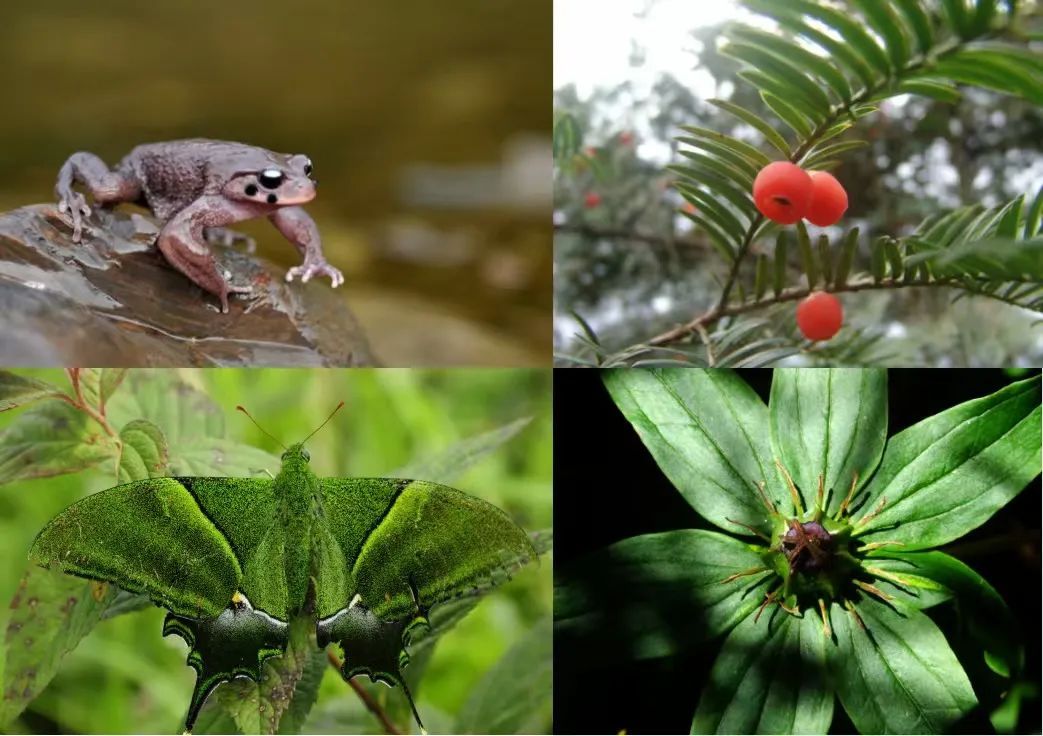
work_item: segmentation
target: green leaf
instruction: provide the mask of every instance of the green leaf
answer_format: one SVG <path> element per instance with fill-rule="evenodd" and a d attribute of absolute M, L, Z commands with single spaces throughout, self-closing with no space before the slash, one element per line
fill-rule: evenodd
<path fill-rule="evenodd" d="M 789 0 L 793 9 L 819 21 L 837 33 L 859 55 L 866 65 L 872 67 L 880 77 L 887 77 L 891 71 L 889 60 L 876 42 L 854 18 L 830 7 L 823 6 L 809 0 Z"/>
<path fill-rule="evenodd" d="M 839 368 L 810 370 L 781 368 L 774 371 L 769 405 L 773 450 L 800 488 L 806 509 L 814 507 L 820 473 L 824 478 L 828 514 L 838 510 L 857 473 L 860 486 L 865 484 L 878 464 L 883 453 L 887 435 L 887 375 L 884 369 Z"/>
<path fill-rule="evenodd" d="M 762 300 L 767 290 L 769 278 L 770 263 L 767 255 L 762 253 L 757 256 L 754 294 L 757 301 Z"/>
<path fill-rule="evenodd" d="M 767 493 L 771 497 L 775 478 L 767 428 L 767 408 L 748 384 L 731 371 L 691 369 L 659 369 L 641 370 L 617 369 L 603 373 L 603 378 L 614 401 L 633 426 L 663 471 L 697 512 L 712 523 L 727 530 L 742 534 L 749 533 L 731 522 L 737 521 L 769 533 L 770 522 L 756 489 L 760 483 L 768 483 Z"/>
<path fill-rule="evenodd" d="M 0 370 L 0 412 L 16 408 L 41 399 L 60 396 L 63 392 L 58 386 L 32 378 L 22 376 L 6 370 Z"/>
<path fill-rule="evenodd" d="M 920 0 L 893 0 L 896 7 L 914 33 L 921 54 L 926 55 L 930 50 L 933 44 L 933 36 L 930 20 L 923 8 Z"/>
<path fill-rule="evenodd" d="M 532 418 L 521 418 L 493 430 L 458 441 L 437 455 L 411 462 L 388 475 L 390 477 L 409 479 L 419 478 L 443 484 L 450 484 L 465 472 L 520 433 L 530 422 Z"/>
<path fill-rule="evenodd" d="M 530 631 L 508 650 L 472 691 L 458 714 L 456 724 L 450 731 L 457 733 L 517 734 L 545 732 L 552 719 L 552 622 L 549 616 L 536 623 Z"/>
<path fill-rule="evenodd" d="M 692 734 L 778 734 L 825 734 L 832 720 L 834 695 L 827 678 L 826 640 L 820 619 L 812 612 L 797 618 L 778 611 L 776 615 L 763 615 L 756 623 L 753 615 L 748 615 L 728 636 L 713 666 L 708 683 L 701 696 L 691 727 Z"/>
<path fill-rule="evenodd" d="M 943 733 L 977 703 L 976 698 L 965 673 L 938 627 L 922 612 L 902 606 L 898 610 L 868 597 L 856 606 L 865 628 L 847 611 L 834 604 L 831 613 L 831 620 L 837 643 L 829 658 L 834 684 L 843 707 L 860 733 L 882 734 Z"/>
<path fill-rule="evenodd" d="M 821 55 L 813 53 L 797 43 L 774 34 L 743 25 L 736 25 L 729 28 L 729 35 L 764 49 L 778 58 L 790 61 L 805 73 L 815 76 L 823 82 L 839 100 L 846 102 L 852 97 L 850 87 L 842 72 L 835 67 L 831 60 Z"/>
<path fill-rule="evenodd" d="M 777 297 L 784 290 L 786 282 L 787 262 L 788 236 L 785 231 L 780 231 L 776 240 L 776 245 L 774 253 L 773 292 Z"/>
<path fill-rule="evenodd" d="M 94 626 L 115 594 L 115 588 L 101 583 L 73 578 L 51 570 L 31 566 L 27 570 L 10 605 L 11 611 L 4 642 L 6 663 L 3 673 L 0 704 L 0 728 L 15 719 L 53 678 L 62 660 Z"/>
<path fill-rule="evenodd" d="M 883 235 L 874 241 L 871 247 L 871 271 L 873 278 L 876 283 L 880 283 L 886 275 L 885 245 L 887 238 Z"/>
<path fill-rule="evenodd" d="M 924 601 L 934 604 L 940 595 L 955 599 L 959 615 L 975 645 L 975 649 L 984 664 L 1001 676 L 1014 679 L 1020 674 L 1024 659 L 1024 649 L 1019 637 L 1020 628 L 1003 599 L 987 581 L 970 567 L 955 558 L 938 551 L 905 553 L 882 547 L 879 559 L 873 558 L 870 566 L 882 569 L 900 578 L 910 580 L 910 584 L 883 588 L 890 593 L 901 590 L 920 589 L 926 594 L 918 598 L 905 594 L 922 604 L 913 607 L 925 608 Z M 925 587 L 923 580 L 933 582 L 941 591 Z"/>
<path fill-rule="evenodd" d="M 795 65 L 789 58 L 773 54 L 758 44 L 738 41 L 731 41 L 720 50 L 722 54 L 743 61 L 766 78 L 772 79 L 774 83 L 767 91 L 789 90 L 789 94 L 783 97 L 788 100 L 797 95 L 805 101 L 815 121 L 822 119 L 829 113 L 831 105 L 830 101 L 817 82 L 806 76 L 803 69 Z"/>
<path fill-rule="evenodd" d="M 160 429 L 147 420 L 136 420 L 127 424 L 121 431 L 122 451 L 119 459 L 118 482 L 122 483 L 149 478 L 166 476 L 168 471 L 167 466 L 169 455 L 165 437 Z"/>
<path fill-rule="evenodd" d="M 819 279 L 819 267 L 812 250 L 809 236 L 806 228 L 802 222 L 798 222 L 796 226 L 798 247 L 800 253 L 802 266 L 806 275 L 809 288 L 813 288 L 817 283 Z"/>
<path fill-rule="evenodd" d="M 834 287 L 839 289 L 846 285 L 858 246 L 858 242 L 859 228 L 856 227 L 847 233 L 841 247 L 841 251 L 834 279 Z"/>
<path fill-rule="evenodd" d="M 827 285 L 833 280 L 833 263 L 832 252 L 828 236 L 824 234 L 820 234 L 817 241 L 818 261 L 822 271 L 823 284 Z"/>
<path fill-rule="evenodd" d="M 1040 381 L 1038 377 L 1015 383 L 987 397 L 969 401 L 926 419 L 890 439 L 876 474 L 866 488 L 866 497 L 860 508 L 862 515 L 870 512 L 886 497 L 886 503 L 878 515 L 856 531 L 867 541 L 900 541 L 908 551 L 938 546 L 959 537 L 982 524 L 1023 489 L 1041 470 L 1041 435 Z"/>
<path fill-rule="evenodd" d="M 958 89 L 951 84 L 929 79 L 915 79 L 905 81 L 898 85 L 896 91 L 901 94 L 915 94 L 951 104 L 958 104 L 963 97 Z"/>
<path fill-rule="evenodd" d="M 554 123 L 553 130 L 553 160 L 560 165 L 571 160 L 582 147 L 582 134 L 575 116 L 564 112 L 558 116 Z"/>
<path fill-rule="evenodd" d="M 86 415 L 64 402 L 49 402 L 29 410 L 16 418 L 0 435 L 0 484 L 20 479 L 44 477 L 76 472 L 92 467 L 105 460 L 115 458 L 116 446 Z"/>
<path fill-rule="evenodd" d="M 801 162 L 802 167 L 811 170 L 818 168 L 833 157 L 846 152 L 867 146 L 869 142 L 861 140 L 853 140 L 849 141 L 844 141 L 826 146 L 818 147 L 809 152 Z"/>
<path fill-rule="evenodd" d="M 297 733 L 316 699 L 321 678 L 328 666 L 325 652 L 316 646 L 314 622 L 302 616 L 291 624 L 289 644 L 284 655 L 264 661 L 261 683 L 241 677 L 225 683 L 215 691 L 214 697 L 222 708 L 231 715 L 240 731 L 245 734 Z"/>
<path fill-rule="evenodd" d="M 884 41 L 884 49 L 889 55 L 893 70 L 901 70 L 905 65 L 910 55 L 909 41 L 904 34 L 898 18 L 888 3 L 880 0 L 854 0 L 854 4 L 860 9 L 865 16 L 869 25 Z"/>
<path fill-rule="evenodd" d="M 815 44 L 827 53 L 829 57 L 842 63 L 868 88 L 876 84 L 876 77 L 869 63 L 846 42 L 838 39 L 806 23 L 800 12 L 792 6 L 780 4 L 775 0 L 743 0 L 743 4 L 755 12 L 772 18 L 778 22 L 780 26 Z"/>
<path fill-rule="evenodd" d="M 969 19 L 967 13 L 965 0 L 941 0 L 944 9 L 949 21 L 953 27 L 962 38 L 967 38 L 970 36 Z"/>
<path fill-rule="evenodd" d="M 800 138 L 805 139 L 810 137 L 814 128 L 814 124 L 792 105 L 783 99 L 767 91 L 761 91 L 760 94 L 766 106 L 778 116 L 780 120 L 794 130 Z"/>
<path fill-rule="evenodd" d="M 610 662 L 663 657 L 688 651 L 700 643 L 727 632 L 760 604 L 772 575 L 767 570 L 723 583 L 731 575 L 765 566 L 756 548 L 724 534 L 698 530 L 678 530 L 632 537 L 561 566 L 555 573 L 555 647 L 593 660 Z"/>
<path fill-rule="evenodd" d="M 732 114 L 753 127 L 764 135 L 766 140 L 784 155 L 788 157 L 790 152 L 788 144 L 783 137 L 779 134 L 759 116 L 733 103 L 718 99 L 708 99 L 709 103 Z"/>
<path fill-rule="evenodd" d="M 755 147 L 722 133 L 697 126 L 681 126 L 681 129 L 691 134 L 697 140 L 702 140 L 714 143 L 734 152 L 754 168 L 754 174 L 772 161 Z"/>
<path fill-rule="evenodd" d="M 107 412 L 111 421 L 121 425 L 143 418 L 161 429 L 166 438 L 169 455 L 169 474 L 176 476 L 217 476 L 244 477 L 257 475 L 266 470 L 274 473 L 280 465 L 278 457 L 252 446 L 225 439 L 225 413 L 206 394 L 179 380 L 174 373 L 132 372 L 129 376 L 127 389 L 116 393 Z"/>
<path fill-rule="evenodd" d="M 127 373 L 127 368 L 104 368 L 100 370 L 99 395 L 101 406 L 103 410 L 122 383 Z"/>

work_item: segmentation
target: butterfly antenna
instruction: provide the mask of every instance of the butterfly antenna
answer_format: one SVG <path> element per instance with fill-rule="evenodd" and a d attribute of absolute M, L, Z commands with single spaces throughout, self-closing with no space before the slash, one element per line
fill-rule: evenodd
<path fill-rule="evenodd" d="M 265 435 L 274 441 L 285 450 L 288 449 L 283 443 L 262 427 L 259 424 L 249 413 L 243 406 L 237 404 L 236 409 L 246 415 L 255 426 Z"/>
<path fill-rule="evenodd" d="M 301 445 L 305 443 L 328 423 L 341 408 L 345 405 L 345 401 L 340 401 L 340 402 L 322 424 L 321 424 L 301 442 Z"/>

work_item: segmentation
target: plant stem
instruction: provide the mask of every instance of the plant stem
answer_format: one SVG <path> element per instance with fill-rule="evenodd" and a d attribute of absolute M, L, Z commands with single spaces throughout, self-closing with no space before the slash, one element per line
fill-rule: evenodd
<path fill-rule="evenodd" d="M 72 374 L 70 370 L 70 379 L 73 385 L 75 393 L 75 397 L 60 393 L 55 397 L 67 403 L 74 408 L 85 413 L 100 426 L 107 435 L 118 442 L 120 442 L 118 434 L 108 422 L 106 418 L 95 410 L 86 402 L 81 389 L 78 378 L 72 378 Z"/>
<path fill-rule="evenodd" d="M 664 332 L 648 340 L 645 344 L 652 346 L 665 346 L 682 339 L 694 332 L 698 333 L 700 328 L 704 329 L 722 319 L 764 309 L 774 305 L 800 300 L 817 290 L 809 287 L 793 287 L 769 298 L 724 307 L 718 306 L 684 324 Z M 877 282 L 873 280 L 849 283 L 829 289 L 833 293 L 855 292 L 916 287 L 946 287 L 957 288 L 972 294 L 989 297 L 1016 306 L 1024 306 L 999 294 L 979 291 L 969 287 L 966 282 L 955 278 L 945 279 L 919 279 L 907 281 L 903 279 L 889 278 Z"/>
<path fill-rule="evenodd" d="M 341 677 L 346 681 L 366 707 L 381 723 L 386 733 L 394 735 L 398 735 L 403 732 L 393 723 L 385 710 L 369 693 L 364 687 L 353 678 L 345 678 Z M 327 657 L 331 665 L 340 673 L 344 662 L 332 651 L 327 649 Z"/>

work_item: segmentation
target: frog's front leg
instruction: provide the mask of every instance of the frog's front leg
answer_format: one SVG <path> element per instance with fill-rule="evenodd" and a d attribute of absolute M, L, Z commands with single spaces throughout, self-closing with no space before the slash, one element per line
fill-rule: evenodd
<path fill-rule="evenodd" d="M 83 226 L 82 218 L 90 215 L 91 211 L 83 195 L 72 188 L 76 182 L 81 182 L 88 188 L 95 202 L 102 204 L 117 203 L 137 200 L 141 194 L 140 184 L 129 172 L 113 171 L 96 155 L 86 152 L 76 152 L 61 167 L 55 187 L 59 213 L 68 217 L 73 230 L 72 242 L 80 242 Z"/>
<path fill-rule="evenodd" d="M 221 302 L 222 312 L 229 312 L 228 294 L 233 293 L 250 293 L 250 287 L 233 287 L 218 270 L 217 263 L 206 243 L 204 230 L 209 227 L 219 227 L 228 222 L 244 219 L 230 212 L 226 201 L 218 198 L 203 197 L 176 214 L 160 231 L 157 241 L 157 246 L 167 261 L 200 287 L 218 297 Z"/>
<path fill-rule="evenodd" d="M 330 277 L 332 287 L 336 288 L 344 282 L 344 277 L 340 271 L 328 264 L 324 257 L 317 228 L 311 217 L 301 207 L 285 207 L 269 215 L 269 219 L 290 242 L 294 244 L 304 257 L 302 265 L 289 269 L 285 280 L 290 281 L 299 276 L 302 282 L 306 282 L 315 276 L 325 275 Z"/>

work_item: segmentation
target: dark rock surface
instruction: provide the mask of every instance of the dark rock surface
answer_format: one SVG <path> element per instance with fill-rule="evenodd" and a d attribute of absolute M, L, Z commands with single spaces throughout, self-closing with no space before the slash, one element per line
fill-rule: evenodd
<path fill-rule="evenodd" d="M 236 249 L 215 247 L 214 252 L 233 284 L 252 286 L 251 298 L 233 297 L 228 315 L 220 313 L 216 300 L 167 264 L 153 246 L 158 226 L 142 214 L 94 209 L 81 243 L 72 243 L 70 227 L 59 217 L 55 205 L 33 205 L 0 215 L 0 366 L 48 366 L 344 366 L 374 364 L 364 333 L 344 302 L 341 290 L 332 291 L 327 280 L 286 284 L 284 270 Z"/>

